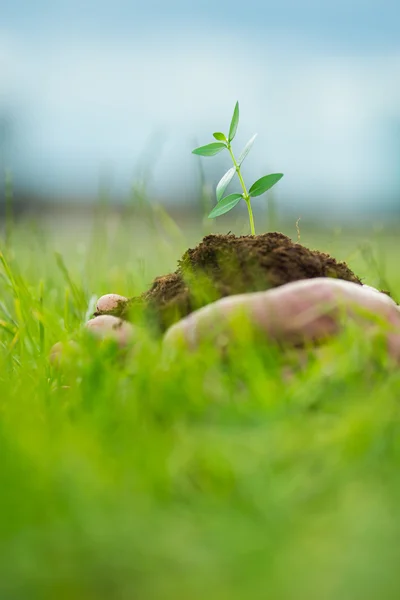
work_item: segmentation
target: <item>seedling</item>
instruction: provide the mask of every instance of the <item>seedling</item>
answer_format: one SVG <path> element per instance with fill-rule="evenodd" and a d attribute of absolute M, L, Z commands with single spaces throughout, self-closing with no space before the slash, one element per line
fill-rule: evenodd
<path fill-rule="evenodd" d="M 243 199 L 246 203 L 249 216 L 251 235 L 255 235 L 255 231 L 254 220 L 251 203 L 251 198 L 256 197 L 261 195 L 274 186 L 284 175 L 280 173 L 270 174 L 260 178 L 247 190 L 241 171 L 241 166 L 244 160 L 248 155 L 257 135 L 256 133 L 248 142 L 237 160 L 233 153 L 231 144 L 236 134 L 239 121 L 239 104 L 237 101 L 230 125 L 228 136 L 221 132 L 214 133 L 213 136 L 217 141 L 197 148 L 192 151 L 193 154 L 208 157 L 216 155 L 226 149 L 230 155 L 234 166 L 229 169 L 223 176 L 216 187 L 216 192 L 217 204 L 207 217 L 214 218 L 228 212 L 238 204 Z M 234 193 L 224 196 L 225 191 L 236 173 L 244 193 Z"/>

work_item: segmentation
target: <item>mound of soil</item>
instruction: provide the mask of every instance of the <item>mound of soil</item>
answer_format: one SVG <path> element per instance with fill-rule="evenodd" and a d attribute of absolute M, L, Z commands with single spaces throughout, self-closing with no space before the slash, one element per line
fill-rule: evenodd
<path fill-rule="evenodd" d="M 178 263 L 178 268 L 174 273 L 156 278 L 149 290 L 139 297 L 131 299 L 127 305 L 116 311 L 119 316 L 134 320 L 136 311 L 143 311 L 155 318 L 162 330 L 202 306 L 223 297 L 248 292 L 259 291 L 277 287 L 292 281 L 320 277 L 328 277 L 337 278 L 361 284 L 361 280 L 342 262 L 338 262 L 330 255 L 309 249 L 292 241 L 286 236 L 280 233 L 267 233 L 259 236 L 207 235 L 196 248 L 187 250 Z"/>

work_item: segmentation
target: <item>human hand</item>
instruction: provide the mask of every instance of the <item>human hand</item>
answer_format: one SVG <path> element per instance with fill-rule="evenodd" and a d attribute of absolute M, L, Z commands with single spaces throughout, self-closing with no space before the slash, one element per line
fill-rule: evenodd
<path fill-rule="evenodd" d="M 400 309 L 388 295 L 368 286 L 362 286 L 342 280 L 327 278 L 317 278 L 293 282 L 267 291 L 225 297 L 194 312 L 171 327 L 164 336 L 164 344 L 173 344 L 179 341 L 192 348 L 198 346 L 202 340 L 212 338 L 224 329 L 228 331 L 232 316 L 238 311 L 246 314 L 255 330 L 265 335 L 266 339 L 285 345 L 294 346 L 319 342 L 339 333 L 346 321 L 355 321 L 363 325 L 371 335 L 378 332 L 386 336 L 388 352 L 392 358 L 400 362 Z M 117 309 L 121 309 L 128 300 L 124 297 L 114 294 L 108 294 L 99 299 L 97 305 L 97 313 L 102 313 L 89 321 L 86 326 L 92 332 L 101 338 L 112 336 L 122 346 L 134 341 L 134 326 L 113 315 Z"/>

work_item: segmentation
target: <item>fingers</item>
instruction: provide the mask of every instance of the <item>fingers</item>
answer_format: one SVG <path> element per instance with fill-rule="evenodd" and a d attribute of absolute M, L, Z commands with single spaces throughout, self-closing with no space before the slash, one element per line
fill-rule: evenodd
<path fill-rule="evenodd" d="M 171 327 L 167 332 L 165 338 L 166 344 L 182 341 L 191 347 L 195 347 L 204 339 L 216 338 L 223 328 L 228 325 L 234 314 L 241 312 L 246 314 L 255 328 L 265 334 L 270 339 L 284 343 L 295 344 L 321 340 L 338 332 L 343 322 L 343 317 L 359 321 L 371 326 L 371 317 L 381 319 L 381 329 L 387 328 L 388 350 L 393 357 L 400 361 L 400 312 L 395 302 L 387 295 L 357 284 L 341 280 L 325 278 L 318 278 L 295 282 L 267 291 L 228 297 L 202 308 Z"/>
<path fill-rule="evenodd" d="M 125 348 L 135 339 L 135 329 L 133 325 L 112 315 L 100 315 L 88 321 L 85 325 L 85 329 L 100 340 L 104 340 L 108 339 L 116 342 L 119 348 Z M 58 342 L 50 349 L 49 360 L 55 367 L 59 367 L 66 359 L 74 357 L 79 350 L 79 345 L 71 339 L 68 343 Z"/>
<path fill-rule="evenodd" d="M 99 298 L 97 302 L 96 309 L 96 314 L 112 313 L 110 314 L 116 313 L 120 314 L 128 301 L 126 297 L 116 294 L 106 294 Z"/>
<path fill-rule="evenodd" d="M 134 336 L 134 327 L 130 323 L 112 315 L 105 314 L 93 318 L 86 323 L 86 329 L 95 336 L 100 339 L 108 338 L 113 339 L 117 342 L 120 347 L 125 347 L 130 342 L 131 342 Z"/>
<path fill-rule="evenodd" d="M 79 350 L 79 345 L 72 340 L 69 341 L 64 343 L 62 342 L 58 342 L 54 344 L 50 351 L 49 356 L 49 360 L 52 365 L 58 367 L 60 366 L 62 362 L 69 358 L 73 360 L 76 354 Z"/>
<path fill-rule="evenodd" d="M 86 323 L 86 329 L 98 338 L 102 339 L 107 338 L 111 338 L 115 340 L 121 348 L 125 346 L 134 338 L 134 327 L 128 322 L 116 316 L 122 313 L 124 308 L 128 301 L 127 298 L 118 294 L 107 294 L 100 297 L 96 305 L 96 312 L 94 317 Z"/>

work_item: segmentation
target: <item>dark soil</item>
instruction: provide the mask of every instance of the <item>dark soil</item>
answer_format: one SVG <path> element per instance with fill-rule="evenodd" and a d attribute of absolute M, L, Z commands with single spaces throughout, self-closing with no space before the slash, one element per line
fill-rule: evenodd
<path fill-rule="evenodd" d="M 120 316 L 135 320 L 135 311 L 140 311 L 155 317 L 162 330 L 202 306 L 222 297 L 247 292 L 259 291 L 280 286 L 292 281 L 320 277 L 328 277 L 337 278 L 361 284 L 361 280 L 342 262 L 338 262 L 327 254 L 310 250 L 299 244 L 293 242 L 286 236 L 280 233 L 269 233 L 258 236 L 207 235 L 196 248 L 187 250 L 178 263 L 178 268 L 174 273 L 156 278 L 149 290 L 137 298 L 132 298 L 123 310 L 118 311 Z"/>

